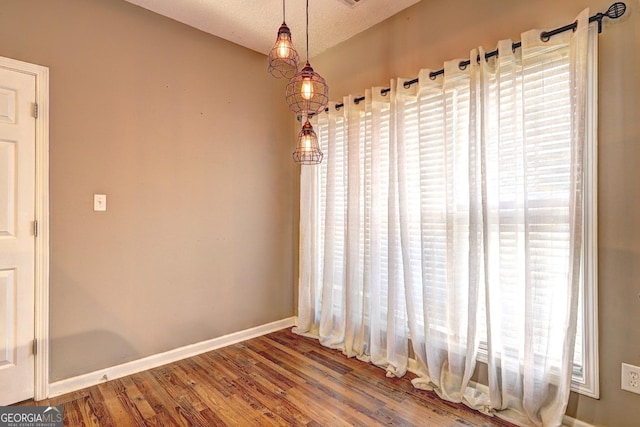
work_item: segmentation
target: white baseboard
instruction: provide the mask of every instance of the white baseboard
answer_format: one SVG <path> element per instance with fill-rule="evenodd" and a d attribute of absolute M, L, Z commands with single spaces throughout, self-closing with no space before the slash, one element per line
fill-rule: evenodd
<path fill-rule="evenodd" d="M 296 325 L 297 317 L 288 318 L 216 338 L 167 351 L 122 364 L 52 383 L 49 386 L 49 398 L 72 392 L 104 382 L 140 372 L 200 354 L 234 344 Z"/>
<path fill-rule="evenodd" d="M 569 416 L 565 415 L 563 419 L 563 423 L 562 426 L 565 427 L 595 427 L 594 425 L 578 420 Z"/>

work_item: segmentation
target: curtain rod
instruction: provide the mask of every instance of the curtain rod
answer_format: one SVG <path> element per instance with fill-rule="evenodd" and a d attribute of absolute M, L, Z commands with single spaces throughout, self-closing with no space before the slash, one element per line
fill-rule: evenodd
<path fill-rule="evenodd" d="M 602 33 L 602 22 L 603 18 L 617 19 L 624 15 L 626 8 L 626 4 L 622 2 L 615 2 L 603 13 L 597 13 L 589 18 L 589 23 L 598 21 L 598 33 Z M 572 23 L 549 31 L 542 32 L 540 37 L 543 42 L 547 41 L 553 36 L 568 31 L 575 31 L 577 27 L 577 21 Z M 433 80 L 438 76 L 444 74 L 444 69 L 429 72 L 429 78 Z M 498 55 L 498 49 L 484 54 L 485 60 Z M 404 87 L 408 88 L 419 81 L 417 77 L 404 83 Z M 460 61 L 459 67 L 463 70 L 471 63 L 470 60 Z M 512 49 L 514 50 L 521 47 L 521 41 L 512 43 Z M 380 93 L 385 96 L 392 88 L 382 88 Z M 362 96 L 354 98 L 354 102 L 357 104 L 366 98 Z M 334 105 L 337 111 L 344 106 L 344 102 Z M 482 60 L 478 54 L 477 61 Z M 328 106 L 324 112 L 329 112 Z"/>

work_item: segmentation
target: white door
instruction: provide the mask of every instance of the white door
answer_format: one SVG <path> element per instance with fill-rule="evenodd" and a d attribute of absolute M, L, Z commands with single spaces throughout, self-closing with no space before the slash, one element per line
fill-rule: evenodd
<path fill-rule="evenodd" d="M 35 128 L 34 107 L 36 92 L 35 76 L 0 67 L 0 406 L 14 403 L 34 397 L 34 376 L 35 360 L 33 351 L 35 298 L 34 294 L 35 242 L 34 224 L 35 212 Z"/>

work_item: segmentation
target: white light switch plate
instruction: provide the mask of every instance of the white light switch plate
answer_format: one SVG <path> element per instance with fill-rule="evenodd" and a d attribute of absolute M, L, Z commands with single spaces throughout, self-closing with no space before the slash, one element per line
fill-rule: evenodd
<path fill-rule="evenodd" d="M 106 211 L 107 209 L 107 196 L 104 194 L 94 194 L 94 211 Z"/>

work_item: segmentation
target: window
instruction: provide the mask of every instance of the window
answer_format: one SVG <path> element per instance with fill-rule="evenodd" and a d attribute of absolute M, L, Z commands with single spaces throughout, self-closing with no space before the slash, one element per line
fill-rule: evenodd
<path fill-rule="evenodd" d="M 365 102 L 355 104 L 352 97 L 345 98 L 343 110 L 331 106 L 329 113 L 313 118 L 326 162 L 315 168 L 302 168 L 301 294 L 311 288 L 314 298 L 312 317 L 305 324 L 317 324 L 322 342 L 386 367 L 388 374 L 401 374 L 407 367 L 409 339 L 418 364 L 436 380 L 454 382 L 471 376 L 469 360 L 483 360 L 500 369 L 501 382 L 522 385 L 523 378 L 548 389 L 528 390 L 527 399 L 508 393 L 522 393 L 521 386 L 506 387 L 504 400 L 531 402 L 529 396 L 544 396 L 567 386 L 557 387 L 562 370 L 568 375 L 566 332 L 576 328 L 572 390 L 597 398 L 597 65 L 596 31 L 590 31 L 589 46 L 577 62 L 574 41 L 570 33 L 554 43 L 541 43 L 538 33 L 529 37 L 517 54 L 510 41 L 500 41 L 499 55 L 464 68 L 456 61 L 445 63 L 445 75 L 431 80 L 429 70 L 421 71 L 418 84 L 394 83 L 387 94 L 380 87 L 365 92 Z M 304 234 L 308 217 L 319 226 Z M 435 384 L 460 391 L 460 384 Z M 470 58 L 483 57 L 482 49 L 472 52 Z M 568 320 L 577 314 L 577 327 Z"/>

